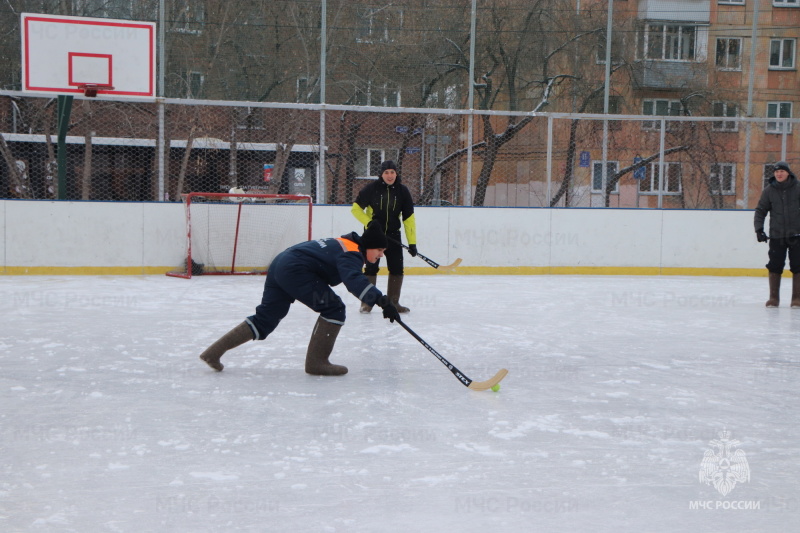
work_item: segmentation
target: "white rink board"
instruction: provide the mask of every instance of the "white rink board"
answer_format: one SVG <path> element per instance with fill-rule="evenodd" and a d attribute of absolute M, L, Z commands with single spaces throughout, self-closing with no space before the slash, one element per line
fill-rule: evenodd
<path fill-rule="evenodd" d="M 137 266 L 142 265 L 145 245 L 143 237 L 143 204 L 107 202 L 5 201 L 8 225 L 7 230 L 6 252 L 7 265 L 23 267 L 49 266 L 64 267 L 76 267 L 91 266 L 96 267 Z"/>
<path fill-rule="evenodd" d="M 660 265 L 662 244 L 660 237 L 663 221 L 661 211 L 649 210 L 604 210 L 600 216 L 596 210 L 587 211 L 581 209 L 574 213 L 570 209 L 552 210 L 552 245 L 551 266 L 595 267 L 599 266 L 642 267 Z"/>
<path fill-rule="evenodd" d="M 442 264 L 448 264 L 461 257 L 463 267 L 619 267 L 761 269 L 766 261 L 767 246 L 756 241 L 752 227 L 753 211 L 676 211 L 607 209 L 474 208 L 453 207 L 416 207 L 418 247 L 420 252 Z M 1 253 L 6 267 L 100 267 L 129 266 L 174 268 L 184 262 L 185 240 L 184 205 L 177 203 L 68 202 L 1 200 L 0 207 L 5 213 L 5 241 Z M 362 226 L 350 212 L 350 206 L 313 206 L 312 238 L 336 236 L 353 231 L 362 232 Z M 405 267 L 425 267 L 421 260 L 408 257 Z"/>

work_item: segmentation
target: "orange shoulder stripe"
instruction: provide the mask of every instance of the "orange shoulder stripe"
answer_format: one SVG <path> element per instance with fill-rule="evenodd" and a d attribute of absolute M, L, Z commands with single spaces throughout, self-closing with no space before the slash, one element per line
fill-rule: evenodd
<path fill-rule="evenodd" d="M 359 250 L 358 244 L 348 239 L 340 238 L 335 239 L 341 243 L 344 250 L 348 252 L 354 252 L 352 251 L 358 252 Z"/>

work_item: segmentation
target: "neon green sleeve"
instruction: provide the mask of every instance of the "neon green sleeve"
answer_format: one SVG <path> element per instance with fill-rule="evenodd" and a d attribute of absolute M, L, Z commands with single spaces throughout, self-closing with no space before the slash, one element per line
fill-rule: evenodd
<path fill-rule="evenodd" d="M 351 209 L 351 212 L 358 221 L 362 223 L 362 225 L 366 227 L 372 219 L 371 214 L 366 212 L 359 204 L 354 202 Z"/>
<path fill-rule="evenodd" d="M 416 228 L 415 215 L 413 214 L 403 221 L 406 237 L 407 241 L 409 245 L 416 244 Z"/>

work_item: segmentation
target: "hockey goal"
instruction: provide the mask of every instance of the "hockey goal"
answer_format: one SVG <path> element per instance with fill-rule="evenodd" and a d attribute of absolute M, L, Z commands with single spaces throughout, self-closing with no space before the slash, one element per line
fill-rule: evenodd
<path fill-rule="evenodd" d="M 182 194 L 185 210 L 187 238 L 184 263 L 177 271 L 166 272 L 168 276 L 190 278 L 194 275 L 252 275 L 265 274 L 270 263 L 277 254 L 292 245 L 311 239 L 312 207 L 311 196 L 300 195 L 206 193 Z"/>

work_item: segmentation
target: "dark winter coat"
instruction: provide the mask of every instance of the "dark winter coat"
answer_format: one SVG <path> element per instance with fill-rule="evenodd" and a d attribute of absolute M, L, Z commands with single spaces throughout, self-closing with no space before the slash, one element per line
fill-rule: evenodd
<path fill-rule="evenodd" d="M 361 237 L 356 231 L 338 238 L 328 238 L 302 242 L 287 249 L 282 254 L 294 256 L 293 263 L 303 265 L 303 269 L 314 274 L 330 286 L 337 286 L 342 282 L 348 291 L 360 300 L 373 305 L 382 294 L 362 273 L 365 262 L 365 250 L 361 249 Z"/>
<path fill-rule="evenodd" d="M 789 177 L 785 182 L 781 183 L 774 178 L 770 179 L 769 183 L 763 191 L 755 211 L 754 220 L 755 232 L 763 231 L 766 216 L 769 212 L 770 220 L 768 235 L 771 239 L 788 238 L 800 234 L 800 183 L 793 173 L 789 173 Z"/>
<path fill-rule="evenodd" d="M 377 220 L 386 234 L 396 233 L 400 231 L 401 223 L 405 226 L 405 232 L 409 244 L 416 244 L 416 233 L 413 201 L 409 189 L 401 183 L 400 175 L 391 186 L 386 184 L 381 177 L 364 187 L 359 193 L 352 207 L 353 214 L 366 226 L 370 220 Z"/>
<path fill-rule="evenodd" d="M 262 340 L 268 336 L 288 313 L 293 301 L 299 301 L 317 313 L 324 319 L 333 324 L 344 324 L 346 316 L 346 307 L 342 300 L 330 287 L 343 283 L 349 292 L 368 305 L 375 305 L 382 294 L 361 272 L 365 262 L 365 252 L 361 245 L 361 237 L 355 232 L 336 238 L 330 238 L 307 241 L 288 248 L 275 257 L 268 270 L 261 302 L 256 308 L 256 313 L 246 319 L 258 340 Z"/>

